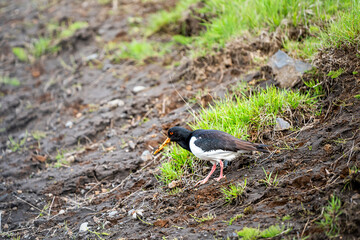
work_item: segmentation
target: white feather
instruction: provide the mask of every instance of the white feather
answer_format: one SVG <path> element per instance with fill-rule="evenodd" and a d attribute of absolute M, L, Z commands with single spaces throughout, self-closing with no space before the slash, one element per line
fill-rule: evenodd
<path fill-rule="evenodd" d="M 195 156 L 203 160 L 207 160 L 213 162 L 218 162 L 222 160 L 231 161 L 235 159 L 242 151 L 235 152 L 229 151 L 219 150 L 206 151 L 208 152 L 203 151 L 200 147 L 196 146 L 194 142 L 198 139 L 195 136 L 191 137 L 189 145 L 192 152 Z"/>

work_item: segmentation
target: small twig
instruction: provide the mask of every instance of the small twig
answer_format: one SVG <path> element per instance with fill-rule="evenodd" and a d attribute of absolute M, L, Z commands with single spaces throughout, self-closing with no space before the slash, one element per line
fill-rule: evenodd
<path fill-rule="evenodd" d="M 301 234 L 301 239 L 302 237 L 303 236 L 308 224 L 310 220 L 309 217 L 308 219 Z"/>
<path fill-rule="evenodd" d="M 14 195 L 17 199 L 22 201 L 26 203 L 39 211 L 42 212 L 42 210 L 30 203 L 23 199 L 19 197 L 14 194 Z"/>
<path fill-rule="evenodd" d="M 2 233 L 2 230 L 1 225 L 2 227 L 1 222 L 2 218 L 1 220 L 2 215 L 2 211 L 0 211 L 0 233 Z"/>
<path fill-rule="evenodd" d="M 138 214 L 137 217 L 139 220 L 145 224 L 150 225 L 152 226 L 153 224 L 149 222 L 144 221 L 146 220 L 141 219 L 141 218 Z"/>
<path fill-rule="evenodd" d="M 48 220 L 51 215 L 51 211 L 54 201 L 55 197 L 54 195 L 50 206 L 49 209 L 48 216 Z"/>

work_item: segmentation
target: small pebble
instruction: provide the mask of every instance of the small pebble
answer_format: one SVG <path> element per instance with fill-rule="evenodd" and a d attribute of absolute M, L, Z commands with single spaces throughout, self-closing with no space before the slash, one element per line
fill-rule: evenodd
<path fill-rule="evenodd" d="M 133 92 L 136 93 L 140 92 L 146 89 L 146 87 L 142 86 L 136 86 L 133 88 Z"/>
<path fill-rule="evenodd" d="M 129 147 L 133 150 L 135 149 L 136 145 L 133 141 L 130 140 L 128 143 Z"/>
<path fill-rule="evenodd" d="M 108 102 L 107 105 L 107 106 L 111 109 L 123 106 L 125 105 L 124 101 L 120 99 L 115 99 L 113 100 Z"/>
<path fill-rule="evenodd" d="M 79 230 L 79 232 L 83 232 L 87 231 L 88 227 L 88 222 L 85 222 L 81 224 Z"/>
<path fill-rule="evenodd" d="M 20 194 L 22 193 L 22 190 L 17 190 L 17 193 Z"/>
<path fill-rule="evenodd" d="M 111 212 L 107 215 L 110 217 L 114 217 L 117 213 L 118 215 L 118 211 L 117 212 L 116 210 Z"/>
<path fill-rule="evenodd" d="M 9 228 L 8 224 L 5 223 L 3 226 L 4 229 L 8 229 Z"/>
<path fill-rule="evenodd" d="M 72 128 L 73 126 L 73 122 L 69 121 L 67 122 L 66 122 L 65 126 L 68 128 Z"/>
<path fill-rule="evenodd" d="M 291 127 L 290 123 L 281 118 L 276 118 L 276 124 L 274 130 L 277 131 L 285 130 L 290 128 Z"/>
<path fill-rule="evenodd" d="M 65 210 L 61 209 L 58 214 L 61 215 L 65 213 Z"/>
<path fill-rule="evenodd" d="M 142 153 L 141 158 L 141 160 L 146 161 L 148 161 L 152 159 L 152 157 L 151 153 L 147 150 L 146 150 Z"/>

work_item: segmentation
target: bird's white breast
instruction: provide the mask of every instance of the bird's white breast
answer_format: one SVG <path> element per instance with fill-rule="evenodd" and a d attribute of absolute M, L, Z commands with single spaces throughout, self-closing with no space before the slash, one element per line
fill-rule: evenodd
<path fill-rule="evenodd" d="M 203 160 L 206 160 L 219 162 L 221 160 L 225 160 L 230 161 L 236 158 L 237 156 L 240 152 L 236 152 L 220 150 L 220 149 L 209 151 L 204 151 L 199 147 L 195 145 L 195 141 L 198 139 L 195 137 L 191 137 L 189 144 L 191 151 L 195 156 Z"/>

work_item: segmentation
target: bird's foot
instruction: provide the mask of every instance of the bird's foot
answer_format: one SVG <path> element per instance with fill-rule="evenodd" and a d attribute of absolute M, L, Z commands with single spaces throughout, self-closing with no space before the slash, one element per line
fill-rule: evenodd
<path fill-rule="evenodd" d="M 205 184 L 208 180 L 209 179 L 204 179 L 198 182 L 193 186 L 197 187 L 196 186 Z"/>
<path fill-rule="evenodd" d="M 215 178 L 216 181 L 220 181 L 221 179 L 226 178 L 225 174 L 224 176 L 221 176 L 217 178 Z"/>

